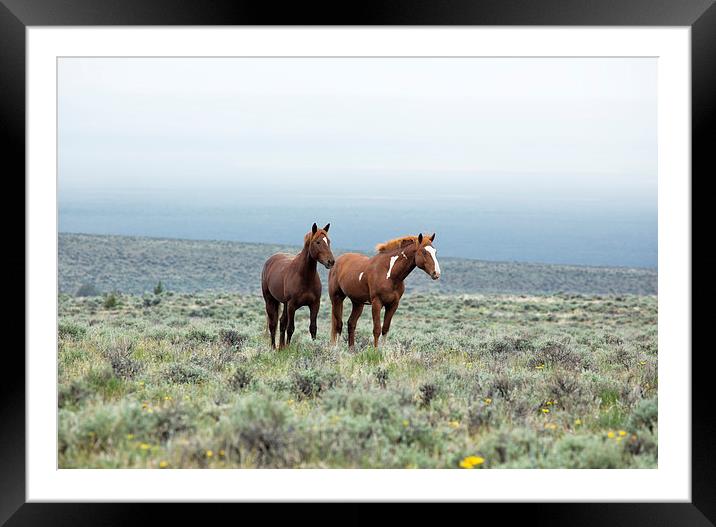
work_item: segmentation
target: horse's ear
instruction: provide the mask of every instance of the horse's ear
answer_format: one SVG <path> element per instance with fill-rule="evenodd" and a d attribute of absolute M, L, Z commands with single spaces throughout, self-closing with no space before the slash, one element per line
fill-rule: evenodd
<path fill-rule="evenodd" d="M 436 234 L 437 233 L 432 233 L 434 234 L 430 237 L 430 241 L 433 242 L 435 238 Z"/>
<path fill-rule="evenodd" d="M 314 222 L 312 226 L 312 234 L 314 234 L 316 233 L 318 228 L 317 229 L 317 224 Z"/>
<path fill-rule="evenodd" d="M 330 223 L 329 223 L 328 224 L 327 223 L 323 229 L 325 232 L 329 232 L 328 231 L 330 227 Z"/>
<path fill-rule="evenodd" d="M 421 232 L 418 236 L 418 244 L 422 244 L 423 238 L 423 236 Z"/>

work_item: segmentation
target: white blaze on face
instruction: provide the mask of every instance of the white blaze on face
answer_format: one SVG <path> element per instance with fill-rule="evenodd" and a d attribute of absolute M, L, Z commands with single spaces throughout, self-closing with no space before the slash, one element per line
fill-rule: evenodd
<path fill-rule="evenodd" d="M 438 275 L 441 273 L 439 264 L 436 257 L 436 250 L 434 247 L 430 246 L 426 246 L 425 248 L 431 256 L 433 258 L 435 265 L 435 271 Z"/>
<path fill-rule="evenodd" d="M 386 278 L 390 278 L 391 272 L 393 267 L 395 263 L 398 258 L 398 256 L 394 256 L 390 258 L 390 263 L 389 268 L 387 273 Z"/>
<path fill-rule="evenodd" d="M 326 237 L 324 235 L 323 240 L 326 244 L 327 246 L 328 244 L 328 242 Z"/>
<path fill-rule="evenodd" d="M 362 271 L 359 275 L 359 281 L 363 280 L 362 279 L 362 277 L 364 273 Z"/>

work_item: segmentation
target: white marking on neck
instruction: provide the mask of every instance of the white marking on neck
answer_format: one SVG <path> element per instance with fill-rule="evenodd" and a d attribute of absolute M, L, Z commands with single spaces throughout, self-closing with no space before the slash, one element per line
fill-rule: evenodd
<path fill-rule="evenodd" d="M 390 258 L 390 263 L 388 271 L 386 277 L 387 279 L 390 278 L 391 272 L 393 267 L 395 263 L 398 258 L 398 256 L 397 255 Z"/>
<path fill-rule="evenodd" d="M 440 267 L 438 261 L 436 257 L 436 250 L 434 247 L 430 246 L 426 246 L 425 248 L 432 257 L 434 261 L 435 265 L 435 272 L 440 275 Z"/>
<path fill-rule="evenodd" d="M 365 272 L 361 272 L 359 275 L 359 281 L 363 280 L 362 279 L 362 277 L 364 273 Z"/>
<path fill-rule="evenodd" d="M 328 242 L 326 237 L 324 235 L 323 240 L 328 246 Z"/>

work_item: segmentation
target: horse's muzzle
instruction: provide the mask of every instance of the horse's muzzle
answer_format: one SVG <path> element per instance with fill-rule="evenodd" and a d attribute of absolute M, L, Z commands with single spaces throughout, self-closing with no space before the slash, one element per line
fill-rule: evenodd
<path fill-rule="evenodd" d="M 331 259 L 332 260 L 329 260 L 324 264 L 327 269 L 331 269 L 334 265 L 335 264 L 335 260 Z"/>
<path fill-rule="evenodd" d="M 434 272 L 431 274 L 431 278 L 434 280 L 436 280 L 440 278 L 440 274 L 436 272 Z"/>

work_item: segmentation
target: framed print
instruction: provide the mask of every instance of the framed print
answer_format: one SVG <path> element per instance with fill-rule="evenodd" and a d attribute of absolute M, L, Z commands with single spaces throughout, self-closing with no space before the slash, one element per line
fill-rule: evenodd
<path fill-rule="evenodd" d="M 40 3 L 7 1 L 1 6 L 3 114 L 13 174 L 25 174 L 25 355 L 3 384 L 2 517 L 9 524 L 112 522 L 142 514 L 136 502 L 532 502 L 523 511 L 532 521 L 653 524 L 653 519 L 701 525 L 714 521 L 712 464 L 707 369 L 693 338 L 693 322 L 705 314 L 692 302 L 693 252 L 709 230 L 694 214 L 693 183 L 705 180 L 712 135 L 716 9 L 708 2 L 654 5 L 636 1 L 616 10 L 580 2 L 482 4 L 363 7 L 350 20 L 326 10 L 272 12 L 243 4 L 173 7 L 157 2 L 92 7 L 78 0 L 52 10 Z"/>

